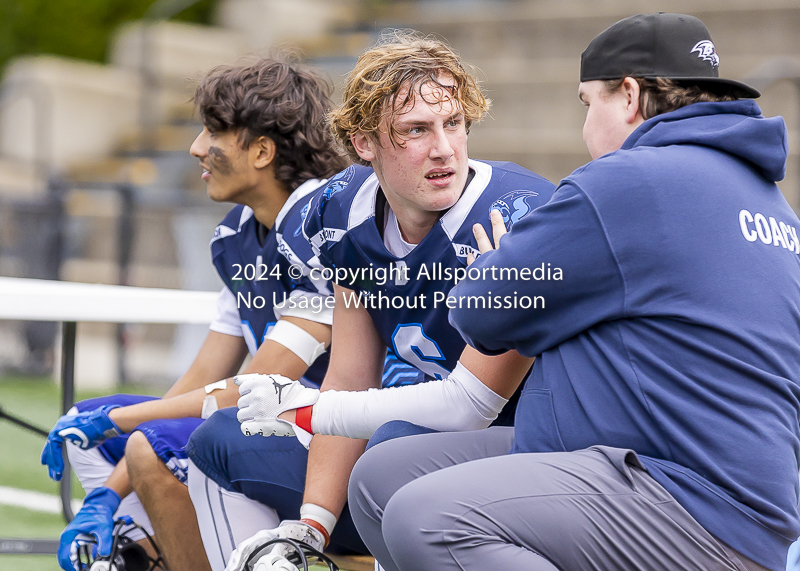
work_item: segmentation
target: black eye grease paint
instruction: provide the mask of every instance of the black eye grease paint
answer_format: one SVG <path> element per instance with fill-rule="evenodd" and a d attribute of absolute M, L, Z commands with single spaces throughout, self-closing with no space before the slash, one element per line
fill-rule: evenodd
<path fill-rule="evenodd" d="M 208 154 L 210 165 L 222 174 L 229 174 L 231 170 L 231 165 L 230 161 L 223 151 L 219 147 L 211 146 L 208 150 Z"/>

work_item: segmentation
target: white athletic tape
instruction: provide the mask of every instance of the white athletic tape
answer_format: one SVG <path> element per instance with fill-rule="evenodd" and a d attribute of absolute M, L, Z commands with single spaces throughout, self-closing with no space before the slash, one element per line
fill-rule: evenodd
<path fill-rule="evenodd" d="M 316 338 L 301 327 L 281 318 L 269 332 L 266 338 L 281 344 L 295 354 L 309 366 L 325 351 L 325 344 L 319 342 Z"/>
<path fill-rule="evenodd" d="M 201 417 L 202 419 L 206 419 L 219 409 L 217 400 L 215 396 L 211 395 L 212 392 L 216 390 L 224 390 L 227 386 L 227 380 L 225 379 L 206 385 L 204 389 L 207 395 L 202 402 Z"/>
<path fill-rule="evenodd" d="M 318 505 L 311 503 L 304 503 L 300 509 L 300 519 L 310 519 L 315 521 L 322 525 L 328 533 L 329 537 L 331 535 L 336 524 L 337 520 L 336 516 L 328 510 Z"/>
<path fill-rule="evenodd" d="M 227 386 L 227 378 L 219 381 L 209 384 L 204 387 L 206 394 L 209 394 L 215 390 L 224 390 Z"/>
<path fill-rule="evenodd" d="M 201 419 L 207 419 L 215 412 L 219 409 L 218 404 L 216 397 L 212 395 L 207 395 L 202 402 Z"/>

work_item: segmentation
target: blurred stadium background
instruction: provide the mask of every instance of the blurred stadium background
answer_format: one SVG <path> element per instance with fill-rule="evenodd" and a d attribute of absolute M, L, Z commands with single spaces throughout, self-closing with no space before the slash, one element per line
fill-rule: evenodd
<path fill-rule="evenodd" d="M 197 164 L 187 150 L 200 128 L 190 101 L 194 78 L 215 65 L 283 45 L 297 46 L 309 62 L 324 69 L 338 88 L 357 57 L 386 27 L 411 28 L 443 36 L 478 70 L 494 103 L 490 118 L 471 132 L 470 153 L 476 158 L 513 160 L 555 181 L 590 159 L 580 136 L 585 111 L 576 98 L 580 52 L 597 33 L 623 16 L 657 10 L 688 13 L 700 17 L 712 31 L 724 75 L 747 81 L 761 89 L 764 115 L 783 115 L 789 128 L 791 152 L 786 179 L 780 185 L 791 205 L 800 211 L 800 174 L 797 144 L 800 120 L 800 6 L 796 0 L 157 0 L 2 0 L 0 12 L 0 276 L 215 291 L 220 286 L 209 261 L 207 244 L 215 225 L 228 208 L 207 200 Z M 78 328 L 76 369 L 79 397 L 120 390 L 159 393 L 187 367 L 205 334 L 204 326 L 82 324 Z M 57 369 L 58 328 L 56 323 L 0 321 L 0 405 L 48 428 L 58 416 Z M 56 487 L 37 463 L 42 439 L 0 421 L 0 491 L 7 487 L 55 494 Z M 0 493 L 0 537 L 56 537 L 63 524 L 58 513 L 10 506 Z M 57 569 L 54 558 L 0 555 L 0 569 Z"/>

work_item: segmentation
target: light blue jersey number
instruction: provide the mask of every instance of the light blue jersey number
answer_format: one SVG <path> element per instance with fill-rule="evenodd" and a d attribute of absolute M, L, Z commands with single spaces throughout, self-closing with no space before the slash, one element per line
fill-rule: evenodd
<path fill-rule="evenodd" d="M 436 342 L 425 334 L 421 324 L 415 323 L 398 325 L 392 335 L 392 342 L 394 351 L 399 357 L 432 377 L 439 379 L 447 377 L 451 373 L 436 361 L 444 361 L 445 358 Z"/>

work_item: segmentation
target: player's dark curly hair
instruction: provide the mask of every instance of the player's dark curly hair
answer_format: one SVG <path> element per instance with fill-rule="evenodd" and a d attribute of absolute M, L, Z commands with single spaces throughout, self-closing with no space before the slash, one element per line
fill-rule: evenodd
<path fill-rule="evenodd" d="M 331 106 L 332 85 L 319 74 L 293 60 L 290 54 L 282 54 L 275 59 L 265 58 L 240 65 L 222 65 L 211 70 L 197 85 L 194 100 L 198 108 L 202 122 L 211 132 L 238 131 L 241 145 L 246 149 L 255 139 L 264 136 L 275 142 L 277 166 L 275 176 L 291 192 L 309 178 L 328 178 L 346 167 L 348 163 L 338 150 L 326 122 L 326 115 Z"/>
<path fill-rule="evenodd" d="M 732 101 L 738 99 L 734 94 L 735 88 L 722 85 L 706 85 L 695 83 L 688 84 L 677 81 L 658 77 L 660 78 L 634 78 L 638 83 L 640 88 L 639 105 L 643 119 L 647 120 L 657 115 L 673 111 L 690 104 L 701 102 L 711 102 Z M 613 93 L 620 89 L 624 81 L 624 79 L 604 80 L 604 85 L 607 93 Z"/>

